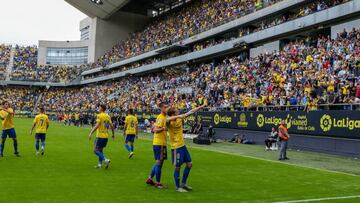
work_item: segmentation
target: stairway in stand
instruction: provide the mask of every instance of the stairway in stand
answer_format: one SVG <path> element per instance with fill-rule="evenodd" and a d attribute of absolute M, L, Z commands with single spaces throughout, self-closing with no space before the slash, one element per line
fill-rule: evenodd
<path fill-rule="evenodd" d="M 14 61 L 15 49 L 13 46 L 10 53 L 10 59 L 6 69 L 6 74 L 5 76 L 7 77 L 5 77 L 8 82 L 10 79 L 11 73 L 14 65 Z"/>

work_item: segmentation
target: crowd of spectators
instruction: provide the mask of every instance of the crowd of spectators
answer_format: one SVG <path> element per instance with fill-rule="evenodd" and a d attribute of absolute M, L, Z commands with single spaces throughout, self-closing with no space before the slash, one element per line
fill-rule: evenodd
<path fill-rule="evenodd" d="M 238 31 L 240 37 L 266 29 L 307 15 L 324 10 L 329 8 L 350 1 L 348 0 L 325 0 L 313 2 L 293 10 L 293 14 L 282 14 L 278 16 L 260 21 L 254 25 L 241 27 Z M 148 59 L 129 64 L 110 71 L 103 71 L 99 73 L 95 73 L 91 75 L 87 75 L 84 79 L 88 79 L 96 77 L 107 75 L 131 69 L 154 63 L 173 57 L 183 55 L 190 52 L 199 51 L 206 48 L 211 47 L 224 42 L 234 39 L 233 37 L 225 37 L 221 39 L 214 39 L 214 38 L 203 41 L 198 42 L 192 45 L 191 49 L 176 51 L 170 54 L 166 55 L 158 56 Z M 123 47 L 118 47 L 116 54 L 112 49 L 113 55 L 114 58 Z M 107 58 L 109 53 L 107 53 L 105 58 Z M 102 65 L 106 65 L 109 63 L 101 64 Z M 113 63 L 114 61 L 110 62 Z"/>
<path fill-rule="evenodd" d="M 72 65 L 47 65 L 43 66 L 36 66 L 26 69 L 28 70 L 20 69 L 14 69 L 12 72 L 11 76 L 11 80 L 23 81 L 40 82 L 66 83 L 71 81 L 78 77 L 81 73 L 83 69 L 87 65 L 78 65 L 80 66 Z"/>
<path fill-rule="evenodd" d="M 22 81 L 39 82 L 43 82 L 66 83 L 71 81 L 78 77 L 84 69 L 88 68 L 88 65 L 40 65 L 37 64 L 37 46 L 23 46 L 15 45 L 14 65 L 10 76 L 11 80 Z"/>
<path fill-rule="evenodd" d="M 336 108 L 335 104 L 360 104 L 360 29 L 353 29 L 349 31 L 345 30 L 338 34 L 335 39 L 325 36 L 293 40 L 287 44 L 279 51 L 261 54 L 254 58 L 244 59 L 239 56 L 228 57 L 220 61 L 216 61 L 189 66 L 169 68 L 160 73 L 149 74 L 145 76 L 131 76 L 114 81 L 109 81 L 102 84 L 96 84 L 91 86 L 71 88 L 51 88 L 44 92 L 40 103 L 48 109 L 59 111 L 94 111 L 99 103 L 106 103 L 113 112 L 132 108 L 139 110 L 153 110 L 159 101 L 164 101 L 170 103 L 180 109 L 190 109 L 202 104 L 207 104 L 210 109 L 239 110 L 255 110 L 273 107 L 285 109 L 299 109 L 308 111 L 331 108 Z M 350 108 L 346 105 L 338 108 Z"/>
<path fill-rule="evenodd" d="M 5 79 L 6 69 L 8 64 L 10 60 L 11 45 L 0 44 L 0 80 L 4 80 Z"/>
<path fill-rule="evenodd" d="M 10 60 L 11 45 L 0 44 L 0 64 L 8 64 Z"/>
<path fill-rule="evenodd" d="M 196 34 L 234 18 L 239 17 L 277 2 L 281 0 L 266 0 L 264 2 L 257 0 L 229 0 L 225 1 L 221 0 L 196 0 L 189 3 L 176 12 L 167 13 L 155 19 L 142 30 L 138 32 L 132 33 L 128 39 L 124 40 L 116 45 L 108 52 L 98 60 L 98 65 L 103 67 L 122 59 L 130 57 L 167 45 L 169 45 L 182 39 L 190 37 Z"/>
<path fill-rule="evenodd" d="M 1 86 L 0 89 L 0 101 L 1 105 L 4 101 L 9 101 L 12 103 L 12 107 L 19 113 L 23 111 L 32 111 L 40 94 L 42 91 L 42 89 L 31 87 L 17 87 L 11 86 L 13 87 L 5 86 Z"/>

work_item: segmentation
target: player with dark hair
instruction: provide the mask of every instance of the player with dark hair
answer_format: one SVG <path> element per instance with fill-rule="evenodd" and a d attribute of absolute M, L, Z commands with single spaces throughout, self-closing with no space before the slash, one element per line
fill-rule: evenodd
<path fill-rule="evenodd" d="M 2 132 L 0 148 L 0 157 L 3 157 L 3 153 L 5 145 L 5 142 L 7 138 L 8 137 L 13 139 L 14 152 L 15 156 L 19 156 L 18 147 L 18 143 L 15 130 L 14 128 L 14 124 L 13 119 L 15 114 L 13 109 L 10 107 L 10 103 L 8 101 L 4 101 L 3 104 L 2 108 L 0 111 L 0 119 L 3 120 L 2 123 Z"/>
<path fill-rule="evenodd" d="M 195 113 L 206 106 L 203 104 L 202 106 L 195 108 L 188 112 L 184 114 L 179 115 L 179 111 L 173 107 L 169 108 L 167 112 L 168 116 L 166 126 L 167 124 L 167 129 L 169 134 L 171 150 L 172 152 L 172 162 L 175 168 L 174 172 L 174 176 L 176 187 L 176 191 L 181 192 L 187 192 L 192 190 L 192 188 L 186 184 L 190 171 L 192 167 L 192 160 L 190 155 L 185 145 L 185 142 L 183 134 L 183 119 L 188 116 Z M 183 173 L 182 182 L 180 186 L 180 172 L 181 166 L 185 163 L 186 165 Z"/>
<path fill-rule="evenodd" d="M 134 146 L 135 138 L 139 137 L 138 136 L 138 122 L 137 118 L 134 114 L 134 113 L 133 109 L 129 109 L 128 116 L 126 116 L 125 120 L 124 129 L 125 143 L 125 147 L 129 153 L 129 159 L 131 159 L 134 155 Z"/>
<path fill-rule="evenodd" d="M 30 132 L 30 134 L 31 136 L 34 129 L 35 127 L 36 129 L 36 133 L 35 137 L 36 141 L 36 155 L 38 155 L 40 154 L 39 149 L 40 148 L 39 143 L 41 140 L 41 155 L 44 155 L 46 133 L 49 127 L 49 121 L 48 117 L 45 113 L 45 109 L 42 107 L 40 108 L 40 112 L 34 119 L 32 128 Z"/>
<path fill-rule="evenodd" d="M 92 136 L 95 131 L 96 131 L 96 137 L 94 147 L 94 153 L 99 157 L 99 161 L 97 166 L 96 167 L 96 168 L 100 168 L 102 167 L 102 163 L 104 160 L 104 165 L 106 170 L 108 168 L 111 161 L 104 156 L 103 151 L 107 144 L 109 135 L 108 130 L 108 128 L 111 128 L 112 132 L 112 137 L 114 141 L 115 137 L 114 127 L 111 120 L 110 116 L 106 113 L 105 114 L 106 109 L 106 105 L 100 105 L 99 110 L 99 114 L 97 115 L 96 124 L 91 131 L 89 135 L 89 139 L 90 141 Z"/>
<path fill-rule="evenodd" d="M 151 185 L 155 185 L 155 187 L 159 189 L 163 189 L 165 187 L 160 183 L 161 177 L 161 172 L 164 160 L 168 159 L 167 158 L 167 150 L 166 146 L 167 142 L 166 137 L 167 136 L 166 129 L 166 115 L 168 106 L 164 103 L 161 103 L 158 105 L 161 111 L 161 112 L 158 116 L 154 125 L 153 132 L 154 130 L 153 144 L 153 148 L 154 158 L 156 162 L 152 169 L 149 177 L 146 182 L 147 184 Z M 155 184 L 152 177 L 156 176 L 156 182 Z"/>

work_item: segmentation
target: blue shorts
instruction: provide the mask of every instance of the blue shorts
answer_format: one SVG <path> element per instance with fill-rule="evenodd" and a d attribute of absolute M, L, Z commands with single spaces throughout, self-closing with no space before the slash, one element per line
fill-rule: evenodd
<path fill-rule="evenodd" d="M 3 130 L 2 133 L 1 139 L 2 137 L 2 139 L 6 139 L 7 137 L 12 138 L 16 138 L 16 133 L 14 128 L 10 128 L 12 129 Z"/>
<path fill-rule="evenodd" d="M 177 149 L 172 149 L 172 164 L 177 167 L 180 167 L 182 164 L 192 162 L 192 160 L 190 154 L 187 149 L 186 146 L 184 146 Z"/>
<path fill-rule="evenodd" d="M 36 133 L 35 138 L 38 140 L 45 141 L 46 137 L 46 134 L 42 133 Z"/>
<path fill-rule="evenodd" d="M 135 139 L 135 135 L 131 134 L 127 135 L 126 136 L 125 142 L 129 142 L 134 143 Z"/>
<path fill-rule="evenodd" d="M 108 138 L 96 138 L 95 141 L 95 147 L 101 149 L 106 147 L 108 140 Z"/>
<path fill-rule="evenodd" d="M 167 148 L 166 146 L 158 145 L 153 145 L 153 149 L 154 155 L 155 160 L 167 160 Z"/>

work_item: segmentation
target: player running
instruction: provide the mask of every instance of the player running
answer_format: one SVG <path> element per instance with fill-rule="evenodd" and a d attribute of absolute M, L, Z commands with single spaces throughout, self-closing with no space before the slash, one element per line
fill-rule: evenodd
<path fill-rule="evenodd" d="M 7 138 L 8 137 L 13 139 L 14 152 L 15 156 L 19 156 L 18 148 L 18 144 L 16 134 L 14 127 L 14 124 L 13 119 L 15 114 L 13 109 L 11 108 L 10 107 L 10 103 L 6 101 L 4 103 L 3 101 L 3 106 L 1 110 L 0 111 L 0 119 L 3 120 L 2 123 L 2 134 L 1 138 L 2 138 L 0 146 L 0 157 L 3 157 L 3 153 L 5 145 L 5 142 Z"/>
<path fill-rule="evenodd" d="M 125 147 L 129 153 L 129 159 L 131 159 L 134 155 L 134 146 L 135 138 L 139 137 L 138 136 L 138 121 L 134 113 L 133 109 L 129 109 L 128 116 L 126 116 L 125 120 L 124 129 L 125 143 Z"/>
<path fill-rule="evenodd" d="M 192 190 L 192 188 L 186 184 L 186 182 L 192 167 L 192 160 L 190 155 L 185 145 L 185 142 L 183 134 L 183 119 L 188 116 L 195 113 L 204 107 L 205 105 L 201 106 L 193 109 L 187 113 L 179 115 L 179 113 L 177 109 L 173 107 L 169 108 L 167 112 L 168 116 L 167 121 L 167 128 L 169 135 L 170 139 L 170 143 L 172 154 L 172 162 L 175 167 L 174 173 L 174 177 L 176 186 L 176 192 L 187 192 Z M 182 183 L 180 186 L 180 171 L 181 167 L 186 162 L 186 166 L 184 170 L 182 179 Z"/>
<path fill-rule="evenodd" d="M 154 129 L 153 148 L 154 157 L 156 162 L 152 169 L 152 170 L 149 177 L 146 182 L 147 184 L 151 185 L 155 185 L 155 187 L 159 189 L 163 189 L 164 187 L 161 183 L 160 181 L 161 177 L 161 172 L 164 160 L 168 159 L 167 158 L 167 150 L 166 145 L 167 141 L 166 138 L 167 134 L 166 129 L 166 120 L 167 106 L 165 103 L 161 103 L 160 102 L 159 107 L 161 109 L 161 113 L 157 117 Z M 152 177 L 156 176 L 156 182 L 155 184 Z"/>
<path fill-rule="evenodd" d="M 96 131 L 96 137 L 94 145 L 94 153 L 99 157 L 99 161 L 97 166 L 95 167 L 97 168 L 101 168 L 102 166 L 102 162 L 104 161 L 105 170 L 106 169 L 108 168 L 111 161 L 104 156 L 103 152 L 103 148 L 105 148 L 107 144 L 109 135 L 108 130 L 108 128 L 111 128 L 112 132 L 112 138 L 114 141 L 115 137 L 114 127 L 111 120 L 111 119 L 109 115 L 105 113 L 106 109 L 106 105 L 100 105 L 99 110 L 99 114 L 97 115 L 96 124 L 89 134 L 89 139 L 90 141 L 92 136 L 95 131 Z"/>
<path fill-rule="evenodd" d="M 40 154 L 39 149 L 40 148 L 39 144 L 41 140 L 41 155 L 44 155 L 46 133 L 49 127 L 49 121 L 48 117 L 45 113 L 45 111 L 43 107 L 40 108 L 40 112 L 34 119 L 32 128 L 30 132 L 30 135 L 32 135 L 34 128 L 36 128 L 36 132 L 35 136 L 36 142 L 35 148 L 36 146 L 36 155 L 38 155 Z"/>

